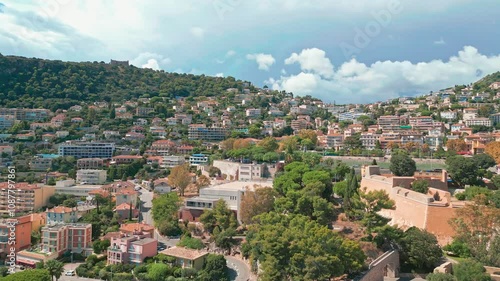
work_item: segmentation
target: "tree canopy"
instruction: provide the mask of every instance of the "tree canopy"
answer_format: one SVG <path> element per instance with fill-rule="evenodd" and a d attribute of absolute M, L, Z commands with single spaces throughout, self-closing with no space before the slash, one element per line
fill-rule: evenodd
<path fill-rule="evenodd" d="M 404 152 L 401 151 L 391 156 L 390 163 L 390 169 L 392 173 L 396 176 L 413 176 L 416 170 L 416 164 L 414 160 L 408 155 Z"/>
<path fill-rule="evenodd" d="M 232 77 L 215 77 L 200 75 L 170 73 L 132 66 L 120 66 L 99 62 L 68 62 L 0 55 L 0 98 L 0 105 L 11 107 L 40 108 L 48 108 L 54 111 L 61 108 L 66 110 L 71 106 L 84 102 L 129 100 L 140 97 L 146 93 L 150 97 L 170 98 L 196 96 L 211 96 L 222 93 L 229 88 L 243 88 L 243 82 Z"/>

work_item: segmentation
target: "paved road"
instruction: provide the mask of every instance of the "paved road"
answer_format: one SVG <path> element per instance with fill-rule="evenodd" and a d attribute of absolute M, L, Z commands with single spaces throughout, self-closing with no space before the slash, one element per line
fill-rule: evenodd
<path fill-rule="evenodd" d="M 239 259 L 232 256 L 225 256 L 225 257 L 227 261 L 227 265 L 230 269 L 230 280 L 235 281 L 242 281 L 253 280 L 250 271 L 249 265 L 243 261 Z"/>
<path fill-rule="evenodd" d="M 153 222 L 151 210 L 152 206 L 153 192 L 147 190 L 143 188 L 140 191 L 141 209 L 140 218 L 143 222 L 147 224 L 154 225 L 154 220 Z M 158 230 L 155 230 L 154 238 L 168 246 L 171 247 L 175 246 L 179 241 L 179 239 L 170 239 L 163 236 L 159 234 Z"/>

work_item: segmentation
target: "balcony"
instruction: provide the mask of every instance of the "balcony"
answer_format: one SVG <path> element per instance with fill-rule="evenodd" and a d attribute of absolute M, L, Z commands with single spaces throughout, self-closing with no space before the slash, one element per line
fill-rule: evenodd
<path fill-rule="evenodd" d="M 113 252 L 117 252 L 121 253 L 122 251 L 120 247 L 115 247 L 111 246 L 107 248 L 109 249 L 108 250 Z"/>

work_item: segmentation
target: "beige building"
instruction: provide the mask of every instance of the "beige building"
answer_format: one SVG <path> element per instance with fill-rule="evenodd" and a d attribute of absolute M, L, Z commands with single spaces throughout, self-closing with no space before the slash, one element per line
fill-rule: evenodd
<path fill-rule="evenodd" d="M 15 214 L 19 215 L 23 213 L 32 213 L 38 210 L 47 205 L 49 199 L 55 192 L 55 188 L 52 186 L 39 186 L 35 184 L 29 184 L 25 182 L 15 183 L 15 193 L 17 202 L 15 208 Z M 0 215 L 9 215 L 11 212 L 7 198 L 8 196 L 9 185 L 8 182 L 2 182 L 0 185 L 0 197 L 3 199 L 0 199 Z"/>
<path fill-rule="evenodd" d="M 107 174 L 105 170 L 83 169 L 77 171 L 76 180 L 77 183 L 82 184 L 89 184 L 94 185 L 103 184 L 106 182 L 107 178 Z"/>
<path fill-rule="evenodd" d="M 206 258 L 209 253 L 205 251 L 199 250 L 195 250 L 182 247 L 175 246 L 170 248 L 169 248 L 160 252 L 161 253 L 176 259 L 176 264 L 182 268 L 193 268 L 197 270 L 201 270 L 205 264 Z"/>

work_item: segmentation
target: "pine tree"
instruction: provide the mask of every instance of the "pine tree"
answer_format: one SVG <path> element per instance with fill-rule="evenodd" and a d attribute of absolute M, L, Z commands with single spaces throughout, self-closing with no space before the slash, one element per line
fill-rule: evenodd
<path fill-rule="evenodd" d="M 352 217 L 353 202 L 353 198 L 358 192 L 359 186 L 356 174 L 354 168 L 353 169 L 352 167 L 350 172 L 347 176 L 347 185 L 344 197 L 344 210 L 348 219 Z"/>

